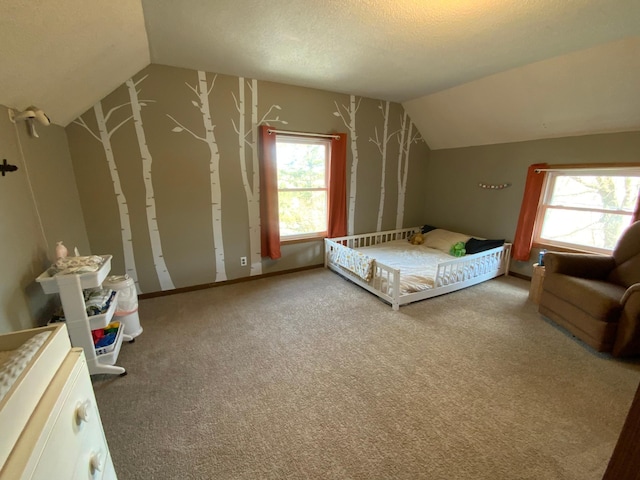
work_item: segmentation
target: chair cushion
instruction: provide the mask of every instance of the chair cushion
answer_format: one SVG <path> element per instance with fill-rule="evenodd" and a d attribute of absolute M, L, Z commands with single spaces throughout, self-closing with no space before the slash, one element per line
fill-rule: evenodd
<path fill-rule="evenodd" d="M 574 277 L 562 274 L 555 273 L 546 275 L 543 285 L 543 289 L 548 291 L 570 303 L 597 319 L 608 322 L 618 322 L 622 309 L 620 301 L 626 289 L 622 286 L 604 281 Z"/>

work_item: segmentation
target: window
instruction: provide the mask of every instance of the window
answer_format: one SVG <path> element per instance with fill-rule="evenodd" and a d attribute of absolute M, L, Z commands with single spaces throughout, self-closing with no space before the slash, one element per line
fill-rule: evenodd
<path fill-rule="evenodd" d="M 534 242 L 540 244 L 603 253 L 611 252 L 623 230 L 630 225 L 640 189 L 640 168 L 632 168 L 612 170 L 589 170 L 581 168 L 572 170 L 568 169 L 547 172 L 540 202 L 537 213 L 534 235 Z"/>
<path fill-rule="evenodd" d="M 346 197 L 347 135 L 343 133 L 324 134 L 314 133 L 299 137 L 300 132 L 285 132 L 272 129 L 267 125 L 260 125 L 259 155 L 260 171 L 260 221 L 261 255 L 274 260 L 281 258 L 280 243 L 295 239 L 314 238 L 325 236 L 338 237 L 346 235 L 347 218 Z M 285 151 L 281 161 L 278 160 L 277 145 L 284 137 L 282 144 L 289 143 L 300 145 L 303 149 L 315 144 L 324 155 L 318 154 L 315 159 L 302 156 L 298 162 L 288 159 Z M 277 178 L 279 174 L 282 178 L 282 193 L 289 197 L 288 201 L 279 202 L 280 191 Z M 285 235 L 281 236 L 280 218 L 279 211 L 281 207 L 283 211 L 282 217 L 286 225 Z M 313 219 L 312 226 L 303 226 L 308 219 Z M 296 181 L 296 171 L 301 175 Z M 320 161 L 315 168 L 308 168 Z M 324 175 L 324 181 L 316 180 Z"/>
<path fill-rule="evenodd" d="M 330 163 L 331 139 L 278 135 L 276 139 L 276 147 L 278 190 L 278 201 L 280 232 L 280 238 L 285 241 L 323 236 L 327 236 L 328 206 L 328 170 Z"/>

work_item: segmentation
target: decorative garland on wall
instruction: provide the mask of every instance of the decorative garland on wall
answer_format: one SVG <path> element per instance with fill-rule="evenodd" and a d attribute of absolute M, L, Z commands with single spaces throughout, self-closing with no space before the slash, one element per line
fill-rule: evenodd
<path fill-rule="evenodd" d="M 498 190 L 507 188 L 511 186 L 511 183 L 492 184 L 478 183 L 478 187 L 485 189 L 496 189 Z"/>

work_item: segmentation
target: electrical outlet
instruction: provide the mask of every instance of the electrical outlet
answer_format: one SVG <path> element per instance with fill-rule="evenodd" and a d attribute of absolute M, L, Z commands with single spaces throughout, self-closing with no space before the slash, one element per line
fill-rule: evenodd
<path fill-rule="evenodd" d="M 240 257 L 240 265 L 243 266 L 247 266 L 247 257 L 242 256 L 244 257 Z"/>

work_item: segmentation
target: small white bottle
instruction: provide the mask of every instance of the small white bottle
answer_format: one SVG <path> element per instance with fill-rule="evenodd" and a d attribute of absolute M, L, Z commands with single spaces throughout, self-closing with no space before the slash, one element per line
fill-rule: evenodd
<path fill-rule="evenodd" d="M 56 255 L 56 259 L 64 258 L 68 256 L 68 251 L 66 247 L 64 246 L 62 241 L 57 241 L 55 251 Z"/>

